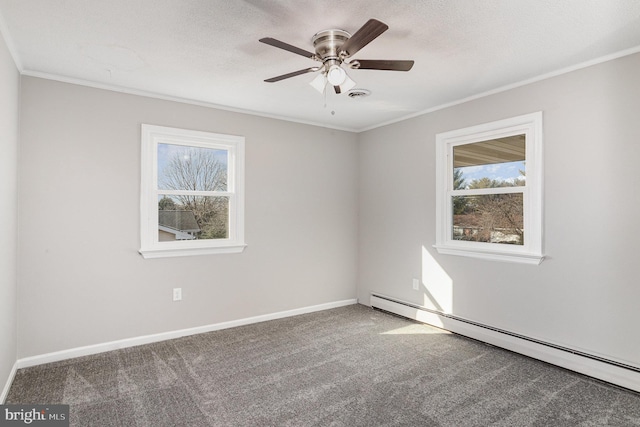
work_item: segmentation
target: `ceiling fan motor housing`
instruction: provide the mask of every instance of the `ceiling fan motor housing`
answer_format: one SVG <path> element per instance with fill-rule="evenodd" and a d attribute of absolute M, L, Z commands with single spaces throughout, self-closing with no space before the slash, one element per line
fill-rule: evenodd
<path fill-rule="evenodd" d="M 316 33 L 312 38 L 312 42 L 319 60 L 324 63 L 332 60 L 332 63 L 341 63 L 340 55 L 340 48 L 352 35 L 344 30 L 334 29 L 326 30 Z"/>

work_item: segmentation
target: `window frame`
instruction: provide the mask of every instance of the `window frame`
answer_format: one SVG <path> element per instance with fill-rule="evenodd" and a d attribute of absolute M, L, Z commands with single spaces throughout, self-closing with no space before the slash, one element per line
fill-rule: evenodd
<path fill-rule="evenodd" d="M 139 252 L 144 258 L 153 258 L 198 255 L 237 253 L 242 252 L 246 246 L 244 239 L 244 151 L 245 137 L 145 124 L 141 124 L 141 189 L 140 216 L 141 244 Z M 171 193 L 190 194 L 200 196 L 221 196 L 229 198 L 229 237 L 224 239 L 210 239 L 170 241 L 159 241 L 158 231 L 159 227 L 158 202 L 159 196 Z M 228 179 L 226 191 L 181 191 L 159 190 L 158 185 L 158 144 L 168 144 L 228 151 L 227 163 Z"/>
<path fill-rule="evenodd" d="M 434 246 L 439 253 L 492 260 L 532 264 L 539 265 L 543 260 L 543 142 L 542 111 L 506 119 L 436 134 L 436 242 Z M 526 184 L 522 187 L 502 187 L 493 189 L 453 190 L 453 147 L 516 135 L 525 134 L 525 164 Z M 523 245 L 465 241 L 452 239 L 453 219 L 452 197 L 457 195 L 500 194 L 505 193 L 522 193 L 525 237 Z"/>

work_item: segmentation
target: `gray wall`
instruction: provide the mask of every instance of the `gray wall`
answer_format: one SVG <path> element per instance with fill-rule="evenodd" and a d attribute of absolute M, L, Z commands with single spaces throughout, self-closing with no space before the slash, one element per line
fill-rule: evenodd
<path fill-rule="evenodd" d="M 640 233 L 640 175 L 637 170 L 640 154 L 640 53 L 435 112 L 359 135 L 360 152 L 359 299 L 366 304 L 371 290 L 433 308 L 441 308 L 463 318 L 640 366 L 640 345 L 637 328 L 640 324 L 638 264 L 640 259 L 636 241 Z M 437 133 L 515 116 L 543 110 L 544 129 L 546 260 L 539 266 L 495 262 L 438 254 L 432 246 L 435 242 L 435 137 Z M 413 277 L 424 280 L 419 292 L 411 289 Z"/>
<path fill-rule="evenodd" d="M 315 127 L 26 77 L 22 77 L 18 275 L 18 358 L 86 345 L 226 321 L 352 298 L 357 295 L 366 304 L 371 290 L 450 312 L 474 321 L 640 366 L 640 342 L 635 338 L 640 320 L 636 238 L 640 234 L 637 160 L 640 156 L 640 84 L 640 55 L 633 55 L 356 135 Z M 440 255 L 435 252 L 435 133 L 533 112 L 544 111 L 545 155 L 545 235 L 547 259 L 538 267 Z M 139 178 L 141 122 L 246 136 L 246 232 L 248 247 L 244 254 L 148 260 L 139 257 Z M 184 301 L 171 302 L 171 287 L 183 287 Z M 13 287 L 11 275 L 1 283 L 10 297 Z M 423 280 L 420 292 L 410 288 L 413 277 Z M 15 76 L 0 82 L 16 92 Z M 9 130 L 9 141 L 15 141 L 15 132 Z"/>
<path fill-rule="evenodd" d="M 199 326 L 355 298 L 357 258 L 357 135 L 345 132 L 28 77 L 22 77 L 21 152 L 19 167 L 20 215 L 18 266 L 19 301 L 18 328 L 20 358 L 81 346 Z M 246 251 L 240 254 L 153 259 L 145 260 L 139 255 L 140 127 L 143 123 L 246 136 Z M 172 287 L 183 287 L 183 302 L 172 302 Z"/>
<path fill-rule="evenodd" d="M 16 260 L 17 228 L 17 157 L 18 143 L 19 73 L 9 53 L 2 35 L 0 34 L 0 189 L 1 208 L 0 213 L 0 394 L 16 359 Z"/>

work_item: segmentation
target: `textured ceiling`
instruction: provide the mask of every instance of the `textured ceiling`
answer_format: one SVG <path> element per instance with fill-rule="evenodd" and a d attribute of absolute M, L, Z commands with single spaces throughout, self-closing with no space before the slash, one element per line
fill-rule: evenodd
<path fill-rule="evenodd" d="M 23 74 L 32 75 L 188 101 L 358 132 L 475 96 L 599 60 L 640 51 L 640 0 L 400 0 L 309 1 L 305 0 L 0 0 L 0 28 Z M 355 55 L 355 59 L 415 59 L 415 65 L 410 72 L 347 70 L 359 88 L 369 89 L 372 95 L 362 99 L 333 94 L 321 95 L 308 84 L 315 76 L 309 73 L 275 83 L 264 83 L 265 79 L 319 64 L 311 60 L 258 42 L 261 37 L 272 37 L 312 52 L 311 37 L 318 31 L 337 27 L 353 33 L 371 17 L 385 22 L 391 28 Z"/>

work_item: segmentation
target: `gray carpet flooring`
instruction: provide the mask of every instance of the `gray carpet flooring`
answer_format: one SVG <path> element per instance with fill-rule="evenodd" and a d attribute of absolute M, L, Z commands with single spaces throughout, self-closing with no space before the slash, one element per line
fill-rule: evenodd
<path fill-rule="evenodd" d="M 6 403 L 65 403 L 70 405 L 71 426 L 189 426 L 545 426 L 640 426 L 640 394 L 612 386 L 587 377 L 491 346 L 359 305 L 330 310 L 93 355 L 19 370 L 11 387 Z"/>

